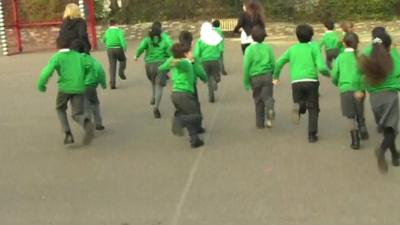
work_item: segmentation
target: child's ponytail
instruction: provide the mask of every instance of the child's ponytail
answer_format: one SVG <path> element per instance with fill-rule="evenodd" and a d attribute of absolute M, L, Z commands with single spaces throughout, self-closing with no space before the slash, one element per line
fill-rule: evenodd
<path fill-rule="evenodd" d="M 364 55 L 360 57 L 360 66 L 363 73 L 365 74 L 368 84 L 374 86 L 378 85 L 385 81 L 388 75 L 392 72 L 394 65 L 390 53 L 391 48 L 392 40 L 390 36 L 386 31 L 382 30 L 382 31 L 374 33 L 371 55 L 368 57 Z"/>

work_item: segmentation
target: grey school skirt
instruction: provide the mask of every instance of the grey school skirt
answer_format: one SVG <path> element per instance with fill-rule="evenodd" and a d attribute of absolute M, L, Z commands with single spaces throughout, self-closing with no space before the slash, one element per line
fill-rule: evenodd
<path fill-rule="evenodd" d="M 398 133 L 399 111 L 399 99 L 397 91 L 383 91 L 376 93 L 370 93 L 370 100 L 372 109 L 378 128 L 383 128 L 388 127 L 393 128 Z"/>
<path fill-rule="evenodd" d="M 342 115 L 348 118 L 355 118 L 361 114 L 363 110 L 363 102 L 357 100 L 354 95 L 356 93 L 353 91 L 349 91 L 340 94 L 341 99 L 341 103 Z"/>
<path fill-rule="evenodd" d="M 168 77 L 167 78 L 167 73 L 164 73 L 159 70 L 159 66 L 163 63 L 159 62 L 155 62 L 151 63 L 146 63 L 145 65 L 146 75 L 147 77 L 152 83 L 162 85 L 160 86 L 165 87 L 167 83 Z"/>

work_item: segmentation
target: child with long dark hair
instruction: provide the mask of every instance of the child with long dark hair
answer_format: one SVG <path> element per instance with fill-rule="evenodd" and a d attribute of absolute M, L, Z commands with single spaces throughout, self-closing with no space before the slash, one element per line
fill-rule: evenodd
<path fill-rule="evenodd" d="M 251 86 L 253 91 L 253 95 L 256 111 L 256 124 L 257 128 L 261 129 L 265 128 L 265 119 L 267 119 L 266 124 L 267 128 L 271 128 L 275 113 L 274 106 L 275 101 L 273 97 L 273 75 L 275 64 L 275 59 L 273 50 L 270 45 L 263 43 L 266 37 L 266 33 L 263 27 L 257 26 L 253 28 L 252 37 L 255 42 L 247 48 L 244 58 L 244 74 L 243 81 L 245 90 L 249 90 Z"/>
<path fill-rule="evenodd" d="M 341 103 L 342 113 L 349 121 L 351 141 L 351 148 L 356 150 L 360 148 L 360 136 L 363 140 L 368 139 L 369 136 L 365 122 L 364 109 L 364 100 L 365 90 L 361 72 L 358 67 L 357 56 L 358 58 L 357 50 L 358 52 L 359 39 L 358 35 L 352 32 L 348 32 L 344 37 L 343 41 L 346 47 L 343 53 L 341 53 L 334 63 L 332 74 L 332 82 L 339 87 L 341 98 Z"/>
<path fill-rule="evenodd" d="M 170 54 L 170 43 L 166 39 L 162 37 L 162 30 L 157 21 L 152 26 L 147 37 L 142 40 L 139 46 L 136 51 L 135 61 L 145 52 L 145 64 L 146 74 L 148 79 L 151 83 L 152 87 L 151 105 L 155 105 L 153 110 L 154 118 L 161 118 L 161 113 L 159 109 L 162 97 L 163 89 L 166 85 L 167 81 L 167 77 L 166 73 L 161 73 L 159 70 L 159 66 L 167 60 Z"/>
<path fill-rule="evenodd" d="M 195 59 L 201 62 L 207 75 L 208 79 L 209 102 L 214 103 L 215 101 L 215 92 L 218 88 L 218 84 L 221 80 L 220 61 L 222 51 L 222 44 L 223 40 L 221 36 L 217 32 L 213 30 L 212 24 L 208 22 L 204 22 L 201 28 L 200 34 L 200 38 L 196 42 L 193 53 Z"/>
<path fill-rule="evenodd" d="M 373 30 L 372 34 L 373 38 L 372 45 L 368 47 L 360 58 L 360 66 L 365 76 L 367 86 L 367 90 L 370 94 L 370 100 L 374 117 L 379 129 L 383 130 L 383 140 L 379 147 L 375 151 L 379 168 L 382 173 L 388 173 L 388 165 L 384 155 L 389 148 L 392 155 L 392 162 L 393 166 L 399 166 L 399 153 L 397 150 L 395 141 L 398 133 L 399 111 L 399 103 L 398 92 L 400 89 L 400 57 L 396 49 L 392 47 L 392 40 L 389 34 L 382 28 L 378 27 Z"/>
<path fill-rule="evenodd" d="M 311 43 L 314 32 L 312 27 L 303 23 L 296 28 L 296 33 L 299 43 L 290 47 L 277 61 L 274 73 L 274 84 L 277 85 L 282 69 L 285 64 L 290 62 L 290 75 L 292 86 L 293 98 L 294 104 L 292 114 L 292 119 L 295 124 L 298 124 L 300 120 L 300 116 L 308 111 L 309 115 L 309 121 L 308 136 L 310 144 L 318 141 L 318 121 L 320 109 L 319 108 L 319 87 L 320 85 L 318 76 L 320 72 L 321 74 L 328 76 L 329 72 L 323 60 L 319 49 L 315 47 L 315 45 Z"/>
<path fill-rule="evenodd" d="M 252 30 L 254 26 L 259 26 L 265 28 L 265 19 L 263 6 L 261 4 L 258 0 L 243 0 L 243 12 L 238 19 L 238 23 L 234 29 L 234 33 L 239 33 L 241 29 L 241 46 L 243 54 L 244 55 L 246 49 L 253 41 L 251 35 Z"/>

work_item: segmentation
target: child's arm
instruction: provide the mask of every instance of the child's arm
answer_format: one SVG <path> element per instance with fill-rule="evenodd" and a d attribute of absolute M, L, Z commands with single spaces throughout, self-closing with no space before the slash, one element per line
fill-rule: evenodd
<path fill-rule="evenodd" d="M 323 35 L 320 40 L 318 44 L 319 44 L 320 49 L 322 49 L 325 45 L 326 44 L 325 41 L 325 35 Z"/>
<path fill-rule="evenodd" d="M 272 71 L 276 70 L 275 69 L 275 63 L 276 65 L 275 59 L 275 55 L 273 50 L 271 46 L 269 48 L 269 54 L 271 59 Z"/>
<path fill-rule="evenodd" d="M 287 64 L 290 60 L 290 49 L 289 49 L 277 60 L 274 71 L 274 75 L 273 76 L 274 80 L 279 80 L 279 79 L 281 72 L 281 71 L 285 64 Z"/>
<path fill-rule="evenodd" d="M 148 45 L 148 39 L 146 38 L 143 40 L 142 40 L 136 51 L 135 58 L 136 59 L 138 59 L 144 52 L 147 49 Z"/>
<path fill-rule="evenodd" d="M 245 53 L 243 65 L 243 80 L 244 88 L 247 92 L 250 88 L 250 70 L 252 62 L 251 55 L 251 51 L 246 51 Z"/>
<path fill-rule="evenodd" d="M 340 75 L 340 69 L 339 64 L 340 58 L 337 58 L 337 60 L 335 60 L 332 72 L 331 74 L 332 78 L 332 83 L 336 86 L 338 86 Z"/>
<path fill-rule="evenodd" d="M 174 58 L 172 57 L 168 58 L 159 68 L 160 72 L 167 72 L 172 69 L 175 65 L 173 65 L 177 63 L 176 62 Z"/>
<path fill-rule="evenodd" d="M 325 63 L 321 53 L 319 50 L 320 49 L 313 48 L 313 52 L 312 52 L 315 65 L 317 66 L 318 72 L 327 77 L 331 76 L 330 75 L 330 72 L 328 68 L 327 67 L 326 63 Z"/>
<path fill-rule="evenodd" d="M 208 80 L 208 78 L 202 65 L 198 60 L 195 60 L 194 64 L 193 64 L 195 75 L 196 73 L 196 77 L 199 77 L 201 81 L 203 81 L 205 84 Z"/>
<path fill-rule="evenodd" d="M 121 30 L 119 34 L 119 38 L 120 40 L 121 46 L 125 52 L 127 50 L 127 46 L 125 36 L 125 34 L 123 30 Z"/>
<path fill-rule="evenodd" d="M 106 37 L 107 31 L 105 31 L 102 37 L 102 41 L 105 45 L 106 44 L 107 38 Z"/>
<path fill-rule="evenodd" d="M 39 79 L 37 83 L 37 87 L 40 92 L 45 92 L 46 90 L 46 86 L 48 81 L 53 74 L 56 69 L 57 65 L 57 61 L 56 56 L 53 56 L 50 60 L 49 62 L 41 72 Z"/>
<path fill-rule="evenodd" d="M 195 44 L 193 52 L 193 56 L 195 59 L 199 59 L 200 61 L 201 57 L 201 50 L 200 43 L 198 40 Z"/>
<path fill-rule="evenodd" d="M 233 33 L 239 33 L 240 28 L 242 28 L 243 20 L 243 18 L 244 20 L 243 15 L 241 15 L 238 20 L 238 22 L 235 28 L 234 29 Z"/>

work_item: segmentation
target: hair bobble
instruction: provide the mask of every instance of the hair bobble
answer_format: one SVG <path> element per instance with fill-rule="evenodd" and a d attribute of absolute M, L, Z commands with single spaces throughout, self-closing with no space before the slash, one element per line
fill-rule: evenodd
<path fill-rule="evenodd" d="M 382 44 L 383 43 L 382 39 L 378 38 L 376 38 L 373 40 L 373 44 Z"/>

